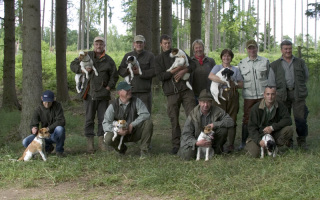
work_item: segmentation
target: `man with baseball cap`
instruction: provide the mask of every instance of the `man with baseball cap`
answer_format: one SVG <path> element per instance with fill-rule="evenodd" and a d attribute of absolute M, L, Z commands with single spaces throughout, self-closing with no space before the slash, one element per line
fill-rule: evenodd
<path fill-rule="evenodd" d="M 155 75 L 154 62 L 154 57 L 153 53 L 145 50 L 144 48 L 146 43 L 144 35 L 135 35 L 133 42 L 133 46 L 134 50 L 126 54 L 123 58 L 118 70 L 119 75 L 123 77 L 130 75 L 130 73 L 126 66 L 128 66 L 127 59 L 130 56 L 135 56 L 140 66 L 142 74 L 140 76 L 138 67 L 134 66 L 132 70 L 134 75 L 134 76 L 130 84 L 133 86 L 132 91 L 132 95 L 137 97 L 141 99 L 147 107 L 150 114 L 152 109 L 152 92 L 151 94 L 152 79 Z"/>
<path fill-rule="evenodd" d="M 112 102 L 108 107 L 104 115 L 103 128 L 106 133 L 104 137 L 104 140 L 108 146 L 111 146 L 117 151 L 121 154 L 125 154 L 127 147 L 124 143 L 129 142 L 135 142 L 140 141 L 140 158 L 143 159 L 148 156 L 151 139 L 153 132 L 153 125 L 150 119 L 150 114 L 144 103 L 138 98 L 132 95 L 132 87 L 127 82 L 123 81 L 124 82 L 119 82 L 116 89 L 119 97 Z M 126 120 L 128 127 L 123 129 L 119 129 L 118 134 L 114 141 L 112 139 L 114 135 L 113 130 L 113 122 L 120 120 Z M 120 141 L 120 136 L 124 136 L 123 142 L 118 150 L 118 148 Z"/>
<path fill-rule="evenodd" d="M 242 92 L 243 100 L 244 98 L 242 129 L 242 140 L 240 145 L 239 150 L 241 150 L 245 147 L 248 136 L 248 128 L 249 114 L 251 109 L 253 105 L 260 101 L 263 97 L 265 87 L 267 86 L 269 69 L 269 59 L 257 55 L 258 49 L 258 45 L 255 40 L 247 40 L 246 47 L 248 53 L 248 57 L 242 59 L 238 65 L 240 71 L 244 81 L 244 84 Z"/>
<path fill-rule="evenodd" d="M 85 120 L 84 134 L 87 139 L 87 153 L 94 153 L 94 136 L 97 135 L 99 140 L 99 147 L 101 151 L 106 151 L 105 145 L 103 141 L 103 136 L 104 132 L 102 127 L 102 123 L 104 115 L 104 113 L 108 106 L 111 95 L 110 90 L 115 87 L 116 83 L 118 80 L 118 74 L 114 60 L 110 56 L 106 54 L 105 49 L 105 40 L 102 36 L 98 36 L 94 38 L 93 47 L 93 51 L 89 51 L 88 54 L 92 60 L 96 69 L 98 73 L 98 76 L 96 76 L 91 67 L 86 69 L 89 73 L 89 79 L 86 79 L 84 85 L 84 90 L 80 94 L 84 102 L 85 110 L 86 111 Z M 70 67 L 73 72 L 78 74 L 82 73 L 79 58 L 76 58 L 73 62 L 72 60 Z M 96 135 L 94 131 L 95 123 L 95 118 L 96 114 L 98 119 L 98 129 Z"/>
<path fill-rule="evenodd" d="M 178 154 L 182 159 L 189 160 L 196 158 L 197 147 L 208 147 L 212 146 L 214 150 L 215 154 L 221 154 L 223 149 L 223 145 L 227 142 L 227 128 L 234 126 L 234 122 L 232 118 L 221 108 L 213 105 L 213 98 L 210 92 L 205 89 L 200 92 L 199 99 L 199 104 L 191 111 L 185 123 L 181 137 L 181 141 L 180 148 Z M 203 129 L 203 127 L 207 126 L 211 126 L 213 131 L 215 132 L 213 142 L 208 141 L 204 140 L 197 141 L 198 137 Z"/>
<path fill-rule="evenodd" d="M 41 99 L 41 103 L 36 109 L 31 120 L 30 126 L 32 134 L 25 138 L 22 143 L 24 147 L 28 147 L 28 145 L 32 142 L 36 135 L 39 129 L 39 125 L 41 124 L 41 128 L 47 128 L 51 135 L 49 139 L 45 139 L 45 149 L 47 153 L 51 153 L 54 149 L 53 143 L 56 143 L 56 155 L 59 157 L 63 157 L 64 155 L 65 127 L 64 129 L 65 123 L 65 119 L 63 111 L 61 104 L 54 99 L 54 93 L 49 90 L 42 93 Z"/>

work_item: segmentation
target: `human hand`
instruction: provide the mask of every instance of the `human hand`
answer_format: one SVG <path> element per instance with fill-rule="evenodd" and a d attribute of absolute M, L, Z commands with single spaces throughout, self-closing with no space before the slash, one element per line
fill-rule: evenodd
<path fill-rule="evenodd" d="M 86 68 L 86 69 L 89 73 L 94 69 L 91 68 Z"/>
<path fill-rule="evenodd" d="M 135 67 L 132 67 L 133 74 L 135 75 L 139 75 L 139 71 L 138 67 L 134 66 Z"/>
<path fill-rule="evenodd" d="M 265 147 L 265 143 L 262 139 L 259 143 L 260 145 L 260 147 L 264 148 Z"/>
<path fill-rule="evenodd" d="M 188 70 L 186 67 L 185 69 L 183 69 L 177 72 L 174 76 L 176 82 L 178 82 L 185 74 Z"/>
<path fill-rule="evenodd" d="M 128 134 L 131 134 L 133 130 L 133 127 L 131 123 L 128 128 Z"/>
<path fill-rule="evenodd" d="M 273 131 L 271 127 L 272 126 L 268 126 L 264 128 L 263 131 L 264 134 L 271 134 Z"/>
<path fill-rule="evenodd" d="M 198 141 L 196 142 L 196 146 L 203 147 L 209 147 L 213 144 L 212 143 L 211 141 L 203 140 L 205 139 Z"/>
<path fill-rule="evenodd" d="M 129 132 L 127 128 L 121 128 L 120 130 L 119 128 L 118 134 L 122 136 L 124 136 L 128 134 Z"/>
<path fill-rule="evenodd" d="M 38 127 L 33 127 L 32 130 L 32 134 L 37 134 L 38 130 Z"/>

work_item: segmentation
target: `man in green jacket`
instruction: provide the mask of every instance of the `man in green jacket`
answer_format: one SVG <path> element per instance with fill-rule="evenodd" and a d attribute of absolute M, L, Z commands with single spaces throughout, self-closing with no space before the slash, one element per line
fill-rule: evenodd
<path fill-rule="evenodd" d="M 260 147 L 264 147 L 265 143 L 261 140 L 265 133 L 266 134 L 271 134 L 275 140 L 277 146 L 281 146 L 285 145 L 291 148 L 292 142 L 292 138 L 294 130 L 291 126 L 292 125 L 292 121 L 286 107 L 283 103 L 276 100 L 276 88 L 274 87 L 266 86 L 264 93 L 264 98 L 259 102 L 254 105 L 251 109 L 248 126 L 249 136 L 246 143 L 245 149 L 251 156 L 256 158 L 259 157 L 261 149 Z"/>
<path fill-rule="evenodd" d="M 99 36 L 95 37 L 93 45 L 94 47 L 93 51 L 89 51 L 88 54 L 93 61 L 95 67 L 98 73 L 98 77 L 94 74 L 92 69 L 86 69 L 89 73 L 89 79 L 86 79 L 84 85 L 84 89 L 81 95 L 83 99 L 86 113 L 85 118 L 85 123 L 84 134 L 87 139 L 87 153 L 94 153 L 94 122 L 95 116 L 97 113 L 98 123 L 98 128 L 97 135 L 99 139 L 99 147 L 101 151 L 105 151 L 106 147 L 104 143 L 103 138 L 104 133 L 102 125 L 104 114 L 108 106 L 109 101 L 111 98 L 110 94 L 110 90 L 115 87 L 116 83 L 118 79 L 118 74 L 114 60 L 109 56 L 105 52 L 105 41 L 103 37 Z M 83 72 L 81 72 L 80 60 L 77 57 L 73 62 L 72 60 L 70 67 L 72 71 L 78 74 Z"/>
<path fill-rule="evenodd" d="M 187 160 L 196 159 L 197 147 L 208 147 L 212 146 L 214 150 L 215 154 L 222 154 L 223 146 L 226 142 L 228 133 L 227 128 L 234 126 L 234 121 L 224 110 L 219 107 L 213 105 L 213 98 L 211 94 L 208 90 L 205 89 L 201 91 L 198 99 L 199 103 L 190 113 L 185 123 L 182 134 L 181 139 L 181 143 L 180 148 L 178 154 L 183 159 Z M 214 137 L 213 142 L 208 141 L 204 140 L 197 141 L 198 138 L 204 126 L 208 126 L 206 125 L 210 125 L 215 133 L 214 132 Z"/>

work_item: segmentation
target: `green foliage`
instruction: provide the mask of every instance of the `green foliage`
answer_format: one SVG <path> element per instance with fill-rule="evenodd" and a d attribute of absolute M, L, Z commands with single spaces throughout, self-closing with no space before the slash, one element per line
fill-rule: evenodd
<path fill-rule="evenodd" d="M 311 18 L 316 18 L 317 16 L 320 17 L 320 3 L 318 2 L 314 3 L 310 3 L 308 4 L 308 8 L 305 13 L 305 15 Z"/>
<path fill-rule="evenodd" d="M 123 23 L 124 23 L 128 26 L 127 31 L 132 32 L 136 29 L 136 25 L 135 23 L 136 19 L 137 1 L 133 0 L 122 0 L 122 7 L 123 11 L 127 14 L 122 18 Z"/>
<path fill-rule="evenodd" d="M 267 23 L 266 28 L 266 43 L 264 43 L 265 36 L 264 33 L 260 33 L 259 44 L 259 51 L 261 51 L 261 52 L 274 50 L 274 36 L 271 35 L 271 32 L 272 28 L 271 30 L 270 25 L 271 24 Z M 266 51 L 264 48 L 264 44 L 266 44 Z M 270 45 L 268 39 L 269 37 L 270 34 Z"/>

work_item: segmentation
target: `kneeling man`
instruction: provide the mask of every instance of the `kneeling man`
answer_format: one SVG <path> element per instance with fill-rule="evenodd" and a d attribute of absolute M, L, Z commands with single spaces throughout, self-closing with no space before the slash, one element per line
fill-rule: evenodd
<path fill-rule="evenodd" d="M 264 98 L 253 106 L 250 113 L 249 121 L 248 125 L 249 137 L 245 148 L 251 156 L 256 157 L 256 158 L 260 156 L 261 147 L 265 147 L 265 143 L 261 140 L 264 134 L 271 134 L 275 140 L 277 146 L 281 146 L 285 145 L 292 148 L 292 139 L 294 131 L 292 127 L 292 121 L 286 106 L 282 103 L 276 100 L 276 88 L 274 87 L 267 86 L 264 91 Z"/>
<path fill-rule="evenodd" d="M 230 116 L 222 109 L 212 104 L 213 98 L 210 92 L 205 89 L 201 91 L 198 99 L 199 103 L 190 113 L 185 123 L 181 137 L 181 141 L 180 148 L 178 154 L 183 159 L 187 160 L 196 159 L 197 147 L 208 147 L 212 146 L 215 154 L 221 154 L 224 144 L 227 140 L 227 128 L 234 126 L 234 122 Z M 213 142 L 208 141 L 204 140 L 197 141 L 203 127 L 208 125 L 211 126 L 214 132 L 214 137 Z"/>
<path fill-rule="evenodd" d="M 109 105 L 104 115 L 103 128 L 107 133 L 105 137 L 105 141 L 108 145 L 113 147 L 117 151 L 121 154 L 125 154 L 127 147 L 124 143 L 129 142 L 136 142 L 140 140 L 141 159 L 147 156 L 150 144 L 153 131 L 153 125 L 150 119 L 150 114 L 147 108 L 143 102 L 138 98 L 132 96 L 131 87 L 128 83 L 124 81 L 119 83 L 116 89 L 118 93 L 119 97 L 113 102 Z M 113 130 L 113 122 L 118 120 L 127 120 L 128 128 L 124 129 L 120 129 L 117 136 L 113 142 L 112 139 L 114 135 Z M 124 136 L 123 141 L 120 147 L 120 151 L 118 148 L 120 141 L 120 136 Z"/>

